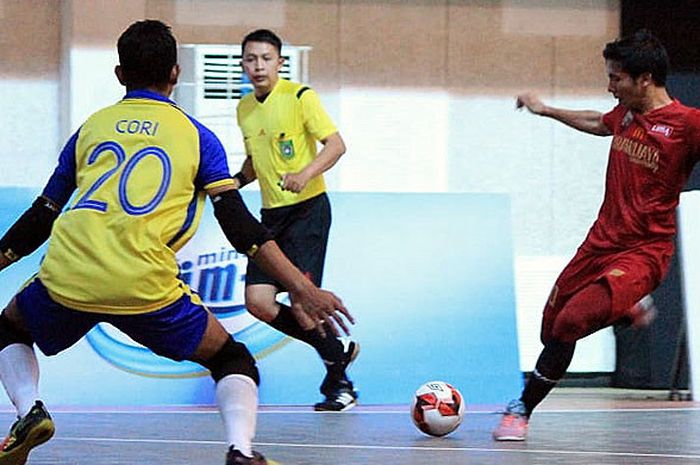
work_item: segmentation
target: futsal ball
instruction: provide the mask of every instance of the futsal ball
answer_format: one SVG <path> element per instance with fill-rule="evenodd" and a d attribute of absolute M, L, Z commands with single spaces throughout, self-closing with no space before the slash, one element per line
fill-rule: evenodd
<path fill-rule="evenodd" d="M 419 430 L 426 434 L 437 437 L 444 436 L 454 431 L 461 424 L 464 414 L 464 404 L 462 395 L 458 390 L 446 382 L 438 381 L 430 381 L 419 387 L 414 396 L 411 407 L 412 420 Z"/>

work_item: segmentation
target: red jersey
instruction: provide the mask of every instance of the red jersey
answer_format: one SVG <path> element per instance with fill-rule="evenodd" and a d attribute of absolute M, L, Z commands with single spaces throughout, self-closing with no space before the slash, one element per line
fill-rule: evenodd
<path fill-rule="evenodd" d="M 676 221 L 675 210 L 679 201 L 679 196 L 695 164 L 700 158 L 700 110 L 684 106 L 676 100 L 667 105 L 644 114 L 639 114 L 619 105 L 603 116 L 603 121 L 613 134 L 607 169 L 605 195 L 598 217 L 589 232 L 582 247 L 598 251 L 616 251 L 633 248 L 643 244 L 671 238 L 676 233 Z"/>

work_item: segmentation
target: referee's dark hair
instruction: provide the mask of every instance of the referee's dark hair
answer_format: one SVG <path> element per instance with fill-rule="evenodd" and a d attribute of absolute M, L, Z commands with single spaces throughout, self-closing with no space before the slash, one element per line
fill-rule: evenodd
<path fill-rule="evenodd" d="M 248 42 L 263 42 L 268 43 L 274 46 L 277 50 L 281 56 L 282 41 L 275 33 L 270 30 L 266 29 L 258 29 L 246 35 L 243 40 L 241 48 L 242 51 L 245 51 L 245 47 Z"/>
<path fill-rule="evenodd" d="M 169 26 L 158 20 L 143 20 L 131 24 L 122 34 L 118 40 L 117 45 L 119 60 L 127 90 L 133 90 L 145 88 L 152 86 L 161 87 L 169 83 L 172 69 L 177 64 L 177 44 Z"/>
<path fill-rule="evenodd" d="M 659 39 L 646 29 L 641 29 L 631 35 L 606 44 L 603 54 L 604 59 L 618 62 L 622 70 L 635 79 L 644 73 L 650 73 L 654 83 L 658 86 L 665 86 L 669 67 L 669 59 L 665 48 Z"/>

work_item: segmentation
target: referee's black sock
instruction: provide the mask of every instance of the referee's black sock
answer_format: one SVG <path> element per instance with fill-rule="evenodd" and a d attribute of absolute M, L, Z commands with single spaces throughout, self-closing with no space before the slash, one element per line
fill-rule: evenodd
<path fill-rule="evenodd" d="M 540 355 L 536 364 L 535 369 L 528 380 L 521 397 L 523 403 L 529 416 L 537 405 L 543 400 L 556 385 L 566 372 L 572 360 L 576 343 L 571 343 L 549 342 L 545 346 Z"/>
<path fill-rule="evenodd" d="M 330 375 L 340 378 L 344 378 L 344 371 L 342 363 L 337 363 L 343 359 L 344 352 L 344 348 L 341 342 L 332 332 L 327 324 L 325 325 L 326 337 L 322 337 L 316 329 L 306 330 L 302 328 L 294 316 L 290 307 L 283 304 L 279 304 L 280 310 L 278 314 L 269 324 L 276 329 L 291 337 L 306 343 L 313 347 L 318 353 L 323 360 Z"/>

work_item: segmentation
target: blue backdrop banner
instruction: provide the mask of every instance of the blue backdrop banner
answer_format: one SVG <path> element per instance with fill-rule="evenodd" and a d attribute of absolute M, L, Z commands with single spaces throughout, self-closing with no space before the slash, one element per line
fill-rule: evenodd
<path fill-rule="evenodd" d="M 509 197 L 505 195 L 471 194 L 416 194 L 332 193 L 333 221 L 323 286 L 337 293 L 358 320 L 351 336 L 361 343 L 362 352 L 350 372 L 363 404 L 407 404 L 418 385 L 431 380 L 445 380 L 460 389 L 468 403 L 488 404 L 504 402 L 519 391 L 522 382 L 518 362 Z M 49 403 L 69 405 L 213 404 L 213 383 L 200 366 L 193 363 L 175 363 L 152 354 L 108 325 L 99 325 L 74 347 L 54 358 L 40 356 L 42 394 Z M 325 371 L 313 349 L 292 340 L 250 316 L 243 308 L 246 258 L 232 249 L 222 234 L 208 207 L 197 235 L 177 256 L 184 280 L 196 290 L 236 339 L 245 342 L 259 361 L 262 379 L 260 394 L 262 404 L 312 404 L 320 399 L 318 388 Z M 0 232 L 4 232 L 38 194 L 34 189 L 0 189 Z M 37 270 L 44 248 L 1 273 L 0 301 L 7 302 L 21 284 Z M 259 210 L 258 192 L 243 192 L 252 211 Z"/>

